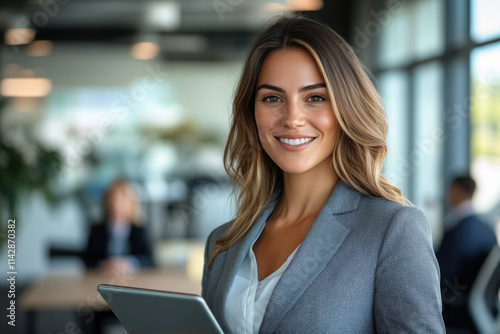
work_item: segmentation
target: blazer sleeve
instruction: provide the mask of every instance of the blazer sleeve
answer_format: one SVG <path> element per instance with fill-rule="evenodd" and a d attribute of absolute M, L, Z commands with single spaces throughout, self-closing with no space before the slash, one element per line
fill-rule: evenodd
<path fill-rule="evenodd" d="M 439 269 L 432 246 L 430 227 L 425 216 L 420 210 L 410 207 L 401 207 L 394 215 L 385 233 L 378 256 L 375 280 L 374 303 L 374 310 L 375 324 L 377 333 L 445 333 L 442 311 L 439 276 Z"/>
<path fill-rule="evenodd" d="M 217 230 L 213 230 L 215 231 L 212 231 L 207 239 L 204 252 L 204 263 L 202 281 L 202 297 L 205 298 L 206 296 L 206 291 L 208 283 L 209 276 L 211 271 L 209 265 L 208 267 L 209 262 L 214 250 L 214 247 L 216 239 L 214 238 L 214 234 L 215 234 Z"/>
<path fill-rule="evenodd" d="M 204 261 L 202 281 L 202 297 L 206 299 L 208 283 L 210 278 L 211 271 L 211 267 L 208 266 L 210 259 L 215 249 L 215 243 L 227 230 L 230 225 L 233 221 L 231 221 L 218 227 L 212 231 L 207 239 L 204 252 Z"/>

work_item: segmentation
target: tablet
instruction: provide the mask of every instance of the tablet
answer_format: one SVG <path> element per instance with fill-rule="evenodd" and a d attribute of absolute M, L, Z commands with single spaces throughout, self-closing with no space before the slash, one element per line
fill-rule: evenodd
<path fill-rule="evenodd" d="M 197 295 L 119 286 L 101 284 L 96 288 L 125 329 L 132 334 L 178 334 L 182 333 L 199 334 L 224 334 L 202 297 Z"/>

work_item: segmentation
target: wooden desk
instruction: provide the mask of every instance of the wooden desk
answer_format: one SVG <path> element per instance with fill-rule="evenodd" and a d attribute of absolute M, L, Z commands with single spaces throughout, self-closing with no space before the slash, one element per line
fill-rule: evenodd
<path fill-rule="evenodd" d="M 150 269 L 141 271 L 131 275 L 115 275 L 92 271 L 87 272 L 81 275 L 57 275 L 47 276 L 35 282 L 32 286 L 28 287 L 20 297 L 20 306 L 29 312 L 30 316 L 28 320 L 30 327 L 28 333 L 34 333 L 35 312 L 40 311 L 70 310 L 75 311 L 82 317 L 91 316 L 97 311 L 109 310 L 107 306 L 97 290 L 97 284 L 110 284 L 144 288 L 197 294 L 201 294 L 201 282 L 193 280 L 187 277 L 183 270 Z"/>

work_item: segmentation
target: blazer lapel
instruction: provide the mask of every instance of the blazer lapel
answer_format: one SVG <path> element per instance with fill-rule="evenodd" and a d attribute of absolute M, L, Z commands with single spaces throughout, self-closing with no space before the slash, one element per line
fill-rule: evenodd
<path fill-rule="evenodd" d="M 272 294 L 261 325 L 260 333 L 272 333 L 313 281 L 317 278 L 333 257 L 342 244 L 351 229 L 342 224 L 342 218 L 339 214 L 356 210 L 359 204 L 360 193 L 350 188 L 341 181 L 339 181 L 324 207 L 323 207 L 308 233 L 288 267 L 277 284 Z"/>
<path fill-rule="evenodd" d="M 214 294 L 215 298 L 214 303 L 215 307 L 213 310 L 214 314 L 219 314 L 218 318 L 222 320 L 221 326 L 225 333 L 230 331 L 225 318 L 224 308 L 226 297 L 237 273 L 245 257 L 248 253 L 251 247 L 260 234 L 267 220 L 273 211 L 277 203 L 278 196 L 275 196 L 269 205 L 266 206 L 259 217 L 254 223 L 248 232 L 238 242 L 228 249 L 225 255 L 225 262 L 220 276 Z"/>

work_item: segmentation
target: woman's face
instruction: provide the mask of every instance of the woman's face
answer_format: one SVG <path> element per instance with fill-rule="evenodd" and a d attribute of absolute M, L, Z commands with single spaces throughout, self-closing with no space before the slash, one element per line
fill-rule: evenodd
<path fill-rule="evenodd" d="M 113 223 L 122 222 L 128 222 L 130 215 L 130 206 L 131 202 L 126 192 L 122 189 L 118 188 L 114 188 L 109 192 L 107 200 L 107 210 L 109 217 Z"/>
<path fill-rule="evenodd" d="M 332 156 L 337 127 L 330 98 L 324 80 L 314 59 L 308 52 L 300 49 L 294 50 L 278 50 L 270 54 L 263 64 L 257 82 L 255 100 L 255 115 L 260 141 L 264 149 L 271 159 L 286 173 L 299 174 L 311 171 L 319 171 L 322 167 L 331 170 Z"/>

